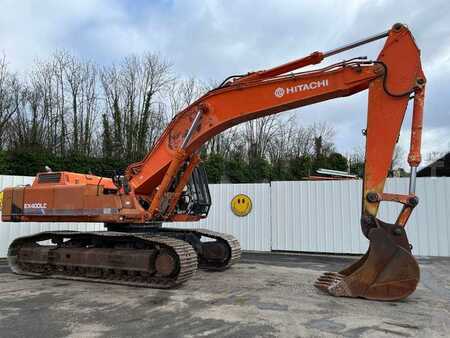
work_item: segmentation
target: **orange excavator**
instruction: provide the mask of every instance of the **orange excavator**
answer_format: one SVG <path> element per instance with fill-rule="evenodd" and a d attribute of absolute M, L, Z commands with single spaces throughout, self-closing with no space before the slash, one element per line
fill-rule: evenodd
<path fill-rule="evenodd" d="M 366 150 L 362 202 L 361 229 L 370 242 L 368 252 L 353 265 L 339 272 L 323 274 L 316 282 L 316 287 L 334 296 L 360 297 L 377 300 L 396 300 L 404 298 L 414 291 L 419 280 L 419 267 L 412 254 L 405 230 L 406 223 L 418 201 L 415 192 L 416 169 L 421 160 L 420 151 L 425 84 L 426 80 L 421 67 L 420 52 L 409 29 L 405 25 L 395 24 L 390 30 L 328 52 L 315 52 L 303 58 L 266 70 L 228 77 L 221 85 L 205 94 L 175 116 L 149 154 L 140 162 L 129 165 L 124 174 L 108 178 L 62 171 L 38 173 L 32 186 L 5 188 L 1 219 L 6 222 L 103 222 L 108 230 L 99 232 L 49 231 L 15 239 L 9 247 L 8 258 L 11 269 L 19 274 L 165 288 L 173 287 L 188 280 L 197 269 L 224 270 L 240 258 L 239 242 L 233 236 L 200 229 L 183 229 L 163 227 L 162 222 L 183 221 L 197 221 L 207 216 L 211 203 L 205 170 L 201 167 L 199 153 L 202 146 L 214 136 L 231 127 L 249 120 L 339 97 L 349 96 L 368 89 L 368 110 L 367 127 L 363 133 L 366 137 Z M 409 100 L 413 100 L 411 147 L 408 159 L 411 169 L 409 193 L 405 195 L 382 192 Z M 376 62 L 360 56 L 318 69 L 298 72 L 300 68 L 321 63 L 325 58 L 379 39 L 387 38 Z M 380 202 L 399 202 L 404 206 L 394 224 L 385 223 L 377 218 Z"/>

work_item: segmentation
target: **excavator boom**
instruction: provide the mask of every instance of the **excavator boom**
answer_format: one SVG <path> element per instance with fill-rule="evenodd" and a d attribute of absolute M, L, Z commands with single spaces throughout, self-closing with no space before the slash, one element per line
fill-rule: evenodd
<path fill-rule="evenodd" d="M 214 136 L 233 126 L 253 119 L 328 100 L 352 95 L 365 90 L 369 90 L 366 136 L 366 156 L 363 187 L 361 225 L 363 233 L 370 241 L 369 251 L 358 263 L 338 273 L 328 273 L 319 278 L 315 286 L 336 296 L 363 297 L 373 299 L 401 299 L 413 292 L 419 279 L 418 265 L 412 255 L 404 227 L 418 200 L 415 194 L 415 173 L 420 160 L 420 145 L 424 97 L 425 77 L 421 67 L 420 52 L 408 27 L 396 23 L 390 30 L 357 42 L 326 52 L 315 52 L 303 58 L 266 70 L 231 77 L 177 114 L 169 124 L 152 150 L 142 161 L 128 165 L 124 176 L 117 176 L 112 179 L 66 172 L 39 174 L 31 187 L 5 189 L 2 216 L 4 221 L 70 221 L 105 222 L 109 229 L 124 231 L 132 229 L 159 228 L 161 222 L 198 220 L 208 215 L 210 199 L 205 172 L 200 166 L 199 152 L 202 146 Z M 414 102 L 410 153 L 408 159 L 412 169 L 410 191 L 406 196 L 383 193 L 385 182 L 408 103 L 413 97 Z M 205 232 L 184 232 L 160 229 L 158 233 L 188 241 L 202 258 L 199 265 L 228 266 L 237 256 L 238 246 L 233 239 Z M 370 61 L 365 58 L 355 58 L 318 69 L 300 72 L 301 68 L 321 63 L 325 58 L 382 38 L 387 39 L 376 60 Z M 146 247 L 148 256 L 163 255 L 153 270 L 168 276 L 181 267 L 175 251 L 153 252 L 150 240 L 140 238 L 140 245 Z M 404 206 L 394 225 L 385 223 L 376 218 L 381 201 L 399 202 Z M 216 245 L 199 244 L 199 236 L 216 238 Z M 11 255 L 17 263 L 21 244 L 15 244 Z M 71 240 L 82 253 L 84 245 L 77 235 Z M 59 245 L 66 240 L 60 233 L 51 238 Z M 92 246 L 93 238 L 101 242 L 100 235 L 92 235 L 88 241 Z M 129 244 L 139 240 L 119 237 Z M 105 241 L 114 242 L 110 237 Z"/>

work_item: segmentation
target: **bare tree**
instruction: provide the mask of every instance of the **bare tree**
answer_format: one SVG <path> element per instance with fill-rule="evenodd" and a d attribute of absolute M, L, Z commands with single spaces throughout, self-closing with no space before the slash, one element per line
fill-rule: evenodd
<path fill-rule="evenodd" d="M 296 123 L 296 119 L 295 115 L 292 115 L 285 121 L 281 119 L 277 119 L 277 131 L 269 141 L 267 152 L 268 152 L 269 158 L 272 163 L 276 163 L 289 158 L 299 145 L 296 141 L 300 130 L 298 128 Z"/>
<path fill-rule="evenodd" d="M 210 140 L 206 143 L 205 147 L 207 154 L 218 154 L 225 158 L 229 158 L 233 152 L 241 152 L 241 149 L 245 149 L 245 142 L 242 137 L 241 132 L 238 127 L 233 127 L 215 136 Z"/>
<path fill-rule="evenodd" d="M 312 156 L 314 148 L 314 135 L 313 128 L 309 127 L 300 127 L 295 130 L 294 138 L 293 136 L 292 154 L 291 156 L 295 158 L 299 158 L 305 156 Z"/>
<path fill-rule="evenodd" d="M 65 70 L 67 66 L 67 53 L 63 51 L 57 51 L 53 56 L 52 68 L 53 72 L 52 76 L 55 87 L 55 113 L 52 119 L 53 143 L 58 146 L 60 155 L 64 155 L 66 152 L 67 130 L 66 116 L 65 115 L 66 111 L 65 104 L 65 91 L 66 86 L 65 75 Z"/>
<path fill-rule="evenodd" d="M 80 122 L 80 135 L 81 151 L 85 154 L 90 154 L 92 150 L 95 124 L 97 118 L 99 106 L 98 99 L 98 71 L 96 66 L 88 62 L 84 64 L 82 69 L 83 73 L 83 81 L 81 87 L 81 96 L 82 100 Z"/>
<path fill-rule="evenodd" d="M 20 95 L 20 84 L 16 75 L 11 73 L 8 68 L 8 66 L 5 55 L 0 60 L 0 149 L 2 149 L 4 141 L 5 128 L 13 116 L 17 111 L 19 107 Z"/>
<path fill-rule="evenodd" d="M 92 63 L 80 61 L 71 55 L 67 55 L 66 60 L 65 75 L 68 85 L 68 98 L 71 103 L 70 107 L 72 119 L 71 140 L 71 150 L 76 153 L 90 154 L 91 149 L 92 137 L 92 133 L 94 125 L 97 106 L 97 69 Z"/>
<path fill-rule="evenodd" d="M 27 83 L 21 89 L 21 101 L 16 113 L 15 117 L 12 121 L 9 129 L 10 137 L 10 141 L 13 147 L 24 147 L 35 146 L 50 147 L 54 145 L 53 131 L 55 121 L 53 117 L 54 99 L 54 95 L 52 79 L 52 68 L 51 64 L 37 62 L 32 72 L 29 74 Z"/>
<path fill-rule="evenodd" d="M 262 158 L 267 153 L 269 146 L 270 141 L 277 133 L 279 128 L 279 124 L 277 122 L 277 118 L 274 114 L 270 116 L 261 118 L 249 121 L 245 124 L 243 130 L 244 134 L 244 138 L 247 146 L 247 153 L 249 160 L 257 158 Z"/>
<path fill-rule="evenodd" d="M 314 156 L 318 156 L 322 155 L 327 156 L 331 154 L 334 150 L 334 142 L 335 132 L 334 128 L 324 121 L 319 123 L 315 123 L 310 127 L 312 132 L 314 145 Z"/>
<path fill-rule="evenodd" d="M 103 69 L 101 79 L 106 102 L 106 107 L 108 112 L 107 117 L 112 120 L 113 147 L 115 155 L 124 154 L 128 158 L 135 160 L 143 156 L 154 143 L 161 132 L 166 122 L 165 112 L 160 97 L 173 80 L 169 64 L 157 55 L 148 53 L 141 57 L 134 55 L 126 58 L 119 64 Z"/>
<path fill-rule="evenodd" d="M 64 70 L 65 75 L 65 79 L 67 80 L 69 91 L 69 97 L 71 104 L 72 121 L 71 140 L 72 149 L 75 153 L 79 153 L 80 131 L 80 123 L 81 121 L 81 129 L 83 122 L 82 118 L 79 123 L 80 115 L 80 108 L 81 100 L 80 95 L 82 83 L 84 81 L 83 77 L 84 75 L 82 70 L 83 66 L 82 66 L 81 62 L 71 55 L 66 55 L 66 66 Z"/>
<path fill-rule="evenodd" d="M 187 79 L 179 79 L 171 82 L 170 86 L 168 89 L 168 97 L 170 109 L 171 117 L 172 118 L 179 112 L 192 103 L 210 89 L 212 89 L 206 86 L 196 79 L 192 77 Z"/>
<path fill-rule="evenodd" d="M 106 103 L 105 109 L 109 113 L 103 115 L 103 138 L 108 137 L 111 139 L 103 141 L 104 146 L 108 146 L 112 148 L 110 149 L 103 150 L 112 156 L 119 155 L 121 151 L 122 139 L 122 124 L 123 124 L 120 104 L 121 90 L 119 79 L 119 72 L 115 64 L 110 67 L 104 68 L 101 72 L 101 80 Z M 108 119 L 112 118 L 112 126 Z"/>

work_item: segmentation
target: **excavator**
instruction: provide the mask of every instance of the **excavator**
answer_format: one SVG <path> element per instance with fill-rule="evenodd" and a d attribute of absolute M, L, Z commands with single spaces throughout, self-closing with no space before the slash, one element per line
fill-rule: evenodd
<path fill-rule="evenodd" d="M 230 127 L 250 120 L 323 101 L 344 97 L 368 90 L 367 128 L 362 131 L 366 139 L 362 200 L 361 230 L 370 243 L 368 251 L 355 263 L 341 271 L 323 273 L 315 283 L 316 287 L 333 296 L 357 297 L 375 300 L 400 300 L 414 292 L 419 281 L 420 272 L 405 231 L 405 225 L 418 201 L 415 194 L 416 170 L 421 160 L 420 151 L 426 78 L 421 68 L 420 52 L 407 25 L 397 23 L 387 31 L 327 52 L 314 52 L 307 56 L 273 68 L 228 77 L 216 88 L 208 92 L 174 116 L 153 148 L 142 161 L 129 165 L 123 173 L 110 178 L 64 171 L 38 173 L 32 185 L 5 188 L 1 219 L 6 222 L 102 222 L 108 231 L 87 232 L 69 231 L 48 231 L 15 239 L 8 249 L 8 260 L 12 271 L 18 274 L 159 288 L 172 288 L 187 281 L 199 269 L 223 271 L 240 259 L 240 246 L 238 240 L 232 236 L 207 230 L 171 228 L 161 224 L 172 222 L 197 221 L 206 217 L 212 204 L 205 170 L 201 165 L 200 150 L 207 141 Z M 413 104 L 410 153 L 407 160 L 411 168 L 408 194 L 383 193 L 385 183 L 408 104 L 411 99 Z M 319 64 L 327 58 L 379 39 L 387 39 L 376 60 L 357 57 L 319 68 L 298 69 Z M 377 218 L 380 202 L 393 202 L 402 204 L 402 209 L 394 223 L 387 223 Z"/>

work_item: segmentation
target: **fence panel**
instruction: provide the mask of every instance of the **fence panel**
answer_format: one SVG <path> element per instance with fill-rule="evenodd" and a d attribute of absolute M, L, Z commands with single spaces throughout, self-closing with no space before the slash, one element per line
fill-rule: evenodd
<path fill-rule="evenodd" d="M 272 250 L 338 253 L 362 253 L 366 251 L 368 246 L 368 240 L 361 234 L 359 220 L 361 209 L 361 201 L 362 181 L 343 181 L 272 182 L 271 188 L 272 226 Z M 417 178 L 417 194 L 420 199 L 420 203 L 415 209 L 407 226 L 407 232 L 415 255 L 428 256 L 450 256 L 450 178 Z M 383 202 L 380 209 L 379 218 L 385 221 L 394 222 L 401 208 L 399 204 Z M 407 193 L 409 180 L 405 178 L 394 178 L 387 181 L 385 192 Z"/>
<path fill-rule="evenodd" d="M 272 182 L 271 190 L 272 212 L 272 250 L 279 250 L 313 252 L 354 253 L 364 252 L 367 247 L 367 240 L 360 234 L 359 217 L 361 208 L 360 197 L 362 184 L 358 181 L 303 181 L 301 182 Z"/>
<path fill-rule="evenodd" d="M 212 206 L 208 218 L 198 222 L 192 222 L 167 224 L 167 226 L 174 226 L 182 228 L 205 228 L 233 235 L 240 240 L 242 249 L 253 251 L 271 251 L 271 245 L 270 203 L 270 184 L 211 184 L 210 187 L 212 202 Z M 252 209 L 249 215 L 242 217 L 236 216 L 231 209 L 231 199 L 238 194 L 246 194 L 252 201 Z"/>

